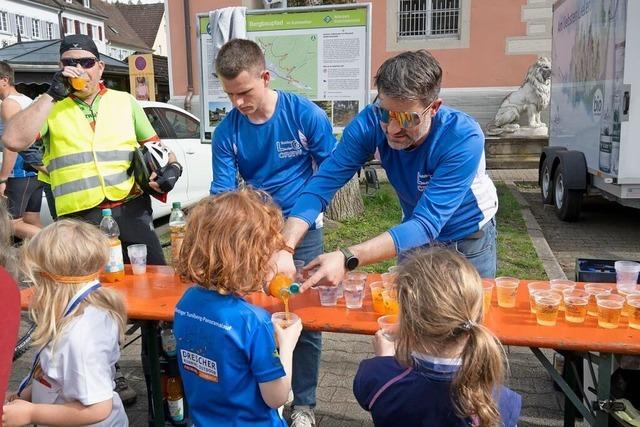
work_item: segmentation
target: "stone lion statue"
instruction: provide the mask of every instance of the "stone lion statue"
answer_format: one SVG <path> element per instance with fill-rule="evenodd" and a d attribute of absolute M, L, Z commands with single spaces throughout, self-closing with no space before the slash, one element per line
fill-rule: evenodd
<path fill-rule="evenodd" d="M 487 129 L 488 135 L 498 135 L 507 132 L 514 132 L 520 128 L 519 122 L 522 115 L 526 114 L 527 123 L 529 128 L 539 128 L 547 126 L 540 119 L 540 112 L 548 106 L 550 98 L 551 61 L 545 57 L 539 57 L 537 61 L 529 68 L 525 79 L 521 87 L 507 96 L 502 102 L 495 116 L 493 124 L 490 124 Z"/>

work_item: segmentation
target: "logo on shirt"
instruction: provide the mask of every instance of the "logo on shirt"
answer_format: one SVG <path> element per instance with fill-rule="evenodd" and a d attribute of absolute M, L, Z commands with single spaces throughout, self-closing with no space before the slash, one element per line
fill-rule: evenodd
<path fill-rule="evenodd" d="M 280 141 L 276 142 L 276 146 L 278 154 L 281 159 L 297 157 L 303 154 L 302 145 L 299 141 L 295 140 L 289 141 Z"/>
<path fill-rule="evenodd" d="M 184 369 L 192 372 L 202 379 L 218 383 L 217 363 L 213 360 L 204 357 L 198 354 L 185 350 L 181 350 L 180 353 Z"/>
<path fill-rule="evenodd" d="M 427 187 L 432 175 L 430 174 L 423 174 L 419 172 L 417 174 L 417 187 L 418 191 L 423 192 L 426 188 Z"/>

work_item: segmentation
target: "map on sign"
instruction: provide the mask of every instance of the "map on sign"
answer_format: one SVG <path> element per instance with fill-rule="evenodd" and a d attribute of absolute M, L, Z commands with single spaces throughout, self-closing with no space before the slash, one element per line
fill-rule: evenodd
<path fill-rule="evenodd" d="M 260 36 L 254 40 L 262 49 L 265 55 L 267 63 L 267 68 L 271 73 L 271 88 L 295 93 L 312 99 L 317 97 L 318 48 L 317 35 L 313 35 L 271 36 Z"/>

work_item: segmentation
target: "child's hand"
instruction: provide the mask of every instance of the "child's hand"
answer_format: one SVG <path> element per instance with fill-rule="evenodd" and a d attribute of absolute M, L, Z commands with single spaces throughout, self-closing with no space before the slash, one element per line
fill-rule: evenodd
<path fill-rule="evenodd" d="M 286 328 L 282 328 L 281 325 L 274 321 L 274 328 L 280 352 L 287 351 L 293 352 L 299 337 L 302 330 L 302 325 L 300 318 Z"/>
<path fill-rule="evenodd" d="M 21 399 L 16 399 L 11 402 L 3 406 L 2 423 L 4 427 L 20 427 L 26 425 L 31 424 L 32 420 L 32 413 L 34 405 L 31 403 Z"/>
<path fill-rule="evenodd" d="M 4 402 L 6 404 L 11 402 L 18 398 L 18 396 L 16 392 L 12 392 L 8 391 L 5 393 L 5 397 Z"/>
<path fill-rule="evenodd" d="M 374 351 L 376 356 L 395 356 L 395 346 L 394 342 L 388 340 L 383 334 L 382 330 L 378 330 L 374 336 L 373 341 Z"/>

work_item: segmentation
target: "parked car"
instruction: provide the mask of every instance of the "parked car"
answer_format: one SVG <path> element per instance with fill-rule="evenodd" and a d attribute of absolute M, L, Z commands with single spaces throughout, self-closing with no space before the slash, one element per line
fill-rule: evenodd
<path fill-rule="evenodd" d="M 152 198 L 153 217 L 156 219 L 169 215 L 173 202 L 181 202 L 183 208 L 188 207 L 205 197 L 209 195 L 210 184 L 212 180 L 211 146 L 209 141 L 200 141 L 200 121 L 196 116 L 178 107 L 166 103 L 143 101 L 139 101 L 156 132 L 163 142 L 172 149 L 183 168 L 183 173 L 174 188 L 169 194 L 166 204 Z M 52 221 L 46 199 L 43 194 L 43 205 L 41 211 L 42 222 L 46 225 Z"/>

